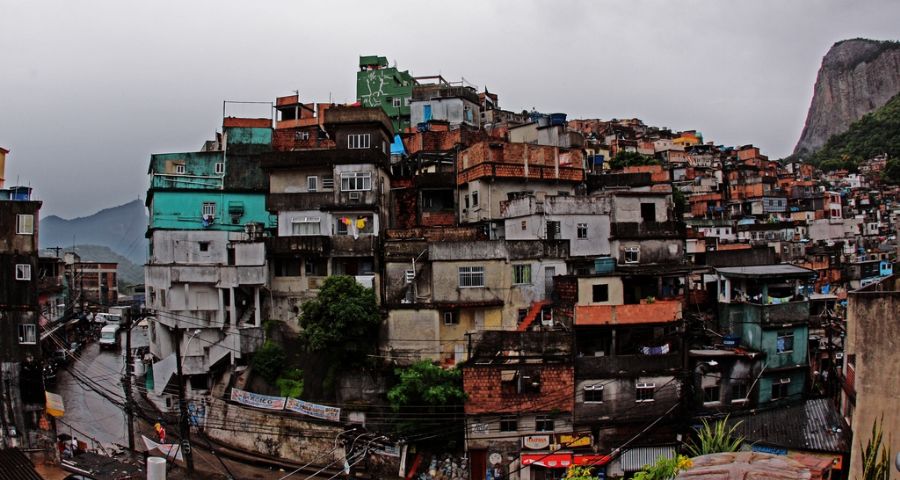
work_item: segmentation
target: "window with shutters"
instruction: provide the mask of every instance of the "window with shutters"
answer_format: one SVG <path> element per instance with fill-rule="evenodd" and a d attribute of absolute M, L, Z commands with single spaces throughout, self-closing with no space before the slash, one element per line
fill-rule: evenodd
<path fill-rule="evenodd" d="M 17 214 L 17 224 L 16 233 L 22 235 L 33 235 L 34 231 L 34 216 L 31 214 Z"/>
<path fill-rule="evenodd" d="M 519 265 L 513 265 L 513 284 L 519 285 L 528 284 L 532 284 L 532 272 L 530 264 L 523 264 Z"/>

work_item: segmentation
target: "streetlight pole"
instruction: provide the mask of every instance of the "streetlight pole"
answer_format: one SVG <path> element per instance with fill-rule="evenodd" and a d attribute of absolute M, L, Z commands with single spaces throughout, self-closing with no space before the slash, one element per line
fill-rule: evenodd
<path fill-rule="evenodd" d="M 125 368 L 123 378 L 123 385 L 125 397 L 125 410 L 127 426 L 128 444 L 129 451 L 135 451 L 134 438 L 134 406 L 132 394 L 132 362 L 131 340 L 132 318 L 130 309 L 123 311 L 125 322 L 125 333 L 126 337 L 125 348 Z"/>
<path fill-rule="evenodd" d="M 182 330 L 178 327 L 174 328 L 175 338 L 175 350 L 178 381 L 179 425 L 181 444 L 180 448 L 183 454 L 189 476 L 194 474 L 194 467 L 191 447 L 190 442 L 190 426 L 188 420 L 187 409 L 185 395 L 185 385 L 182 367 L 181 348 Z M 199 332 L 199 330 L 189 339 L 187 347 L 193 339 Z"/>

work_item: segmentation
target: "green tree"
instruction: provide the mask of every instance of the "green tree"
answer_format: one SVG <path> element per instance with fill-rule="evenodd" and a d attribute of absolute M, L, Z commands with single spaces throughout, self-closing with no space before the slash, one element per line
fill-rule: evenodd
<path fill-rule="evenodd" d="M 251 364 L 254 372 L 259 375 L 271 384 L 275 382 L 283 370 L 286 358 L 282 347 L 271 340 L 267 340 L 264 344 L 254 355 Z"/>
<path fill-rule="evenodd" d="M 567 469 L 564 480 L 595 480 L 597 476 L 593 474 L 593 470 L 591 467 L 572 465 Z"/>
<path fill-rule="evenodd" d="M 893 158 L 888 160 L 882 174 L 883 182 L 894 185 L 900 185 L 900 158 Z"/>
<path fill-rule="evenodd" d="M 456 438 L 461 435 L 457 428 L 458 422 L 463 419 L 462 405 L 466 398 L 462 382 L 462 372 L 456 368 L 444 369 L 428 360 L 423 360 L 405 368 L 395 369 L 398 381 L 387 393 L 388 400 L 394 411 L 398 414 L 396 426 L 399 432 L 409 432 L 416 429 L 421 429 L 426 425 L 431 429 L 442 433 L 435 438 L 433 443 L 446 445 L 448 441 Z"/>
<path fill-rule="evenodd" d="M 331 276 L 326 279 L 316 298 L 303 303 L 299 323 L 303 330 L 301 336 L 310 351 L 326 353 L 338 363 L 345 365 L 359 364 L 374 349 L 381 320 L 373 290 L 362 286 L 349 276 Z"/>
<path fill-rule="evenodd" d="M 711 424 L 705 419 L 702 420 L 703 426 L 697 432 L 697 438 L 690 443 L 687 447 L 689 454 L 694 457 L 713 453 L 728 452 L 736 452 L 743 442 L 744 437 L 735 435 L 735 432 L 742 422 L 737 422 L 729 428 L 727 424 L 729 416 L 727 416 L 723 419 L 715 422 L 715 424 Z"/>
<path fill-rule="evenodd" d="M 619 170 L 629 166 L 658 165 L 659 163 L 655 158 L 637 153 L 638 152 L 622 151 L 611 158 L 609 165 L 612 170 Z"/>
<path fill-rule="evenodd" d="M 862 462 L 862 476 L 860 480 L 888 480 L 890 475 L 891 463 L 891 452 L 887 445 L 883 445 L 882 418 L 876 422 L 873 422 L 871 437 L 863 451 Z"/>
<path fill-rule="evenodd" d="M 396 412 L 409 405 L 440 407 L 461 405 L 466 400 L 466 395 L 463 389 L 461 371 L 455 368 L 444 369 L 427 360 L 423 360 L 405 368 L 399 368 L 394 371 L 399 379 L 398 383 L 388 391 L 388 399 L 392 407 Z"/>

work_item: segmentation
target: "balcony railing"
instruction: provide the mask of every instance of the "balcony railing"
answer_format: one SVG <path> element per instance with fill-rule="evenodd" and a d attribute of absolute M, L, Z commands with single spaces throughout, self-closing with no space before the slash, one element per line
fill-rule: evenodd
<path fill-rule="evenodd" d="M 626 305 L 575 305 L 575 326 L 628 325 L 662 323 L 678 321 L 682 318 L 682 302 L 678 300 L 658 300 L 651 303 Z"/>
<path fill-rule="evenodd" d="M 682 356 L 678 353 L 671 353 L 666 355 L 627 355 L 605 356 L 586 356 L 576 358 L 576 370 L 578 378 L 592 378 L 627 374 L 631 375 L 643 372 L 650 373 L 658 373 L 682 369 Z"/>

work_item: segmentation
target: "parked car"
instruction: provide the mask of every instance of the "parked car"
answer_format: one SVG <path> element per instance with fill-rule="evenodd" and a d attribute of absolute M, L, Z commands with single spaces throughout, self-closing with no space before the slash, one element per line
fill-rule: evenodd
<path fill-rule="evenodd" d="M 117 334 L 119 330 L 119 326 L 116 324 L 105 325 L 101 330 L 99 345 L 101 350 L 109 348 L 114 349 L 118 345 L 117 338 Z"/>
<path fill-rule="evenodd" d="M 118 314 L 106 313 L 97 313 L 94 322 L 109 325 L 113 324 L 120 325 L 122 321 L 122 316 Z"/>
<path fill-rule="evenodd" d="M 64 366 L 68 364 L 71 356 L 68 349 L 63 348 L 59 348 L 53 352 L 52 358 L 55 363 L 59 366 Z"/>

